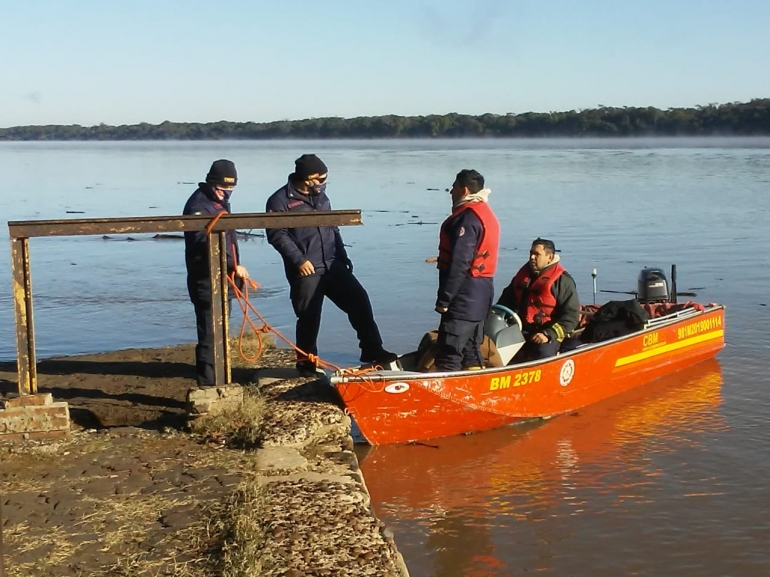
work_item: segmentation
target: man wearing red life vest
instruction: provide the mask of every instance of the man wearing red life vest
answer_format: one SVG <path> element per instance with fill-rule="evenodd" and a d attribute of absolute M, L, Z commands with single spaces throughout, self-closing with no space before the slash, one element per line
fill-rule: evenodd
<path fill-rule="evenodd" d="M 555 355 L 559 350 L 562 342 L 577 326 L 579 319 L 579 300 L 574 280 L 561 264 L 553 242 L 538 237 L 532 244 L 529 261 L 517 273 L 502 293 L 497 304 L 505 306 L 518 313 L 523 323 L 523 331 L 527 341 L 525 345 L 515 357 L 513 361 L 535 360 Z"/>
<path fill-rule="evenodd" d="M 499 245 L 499 224 L 487 202 L 490 190 L 484 187 L 484 177 L 476 171 L 466 169 L 458 173 L 451 189 L 453 212 L 441 225 L 438 263 L 439 275 L 439 285 L 435 310 L 442 315 L 439 330 L 435 366 L 438 371 L 450 371 L 483 367 L 483 362 L 480 347 L 483 337 L 483 325 L 491 306 L 494 295 L 493 279 L 497 264 Z"/>

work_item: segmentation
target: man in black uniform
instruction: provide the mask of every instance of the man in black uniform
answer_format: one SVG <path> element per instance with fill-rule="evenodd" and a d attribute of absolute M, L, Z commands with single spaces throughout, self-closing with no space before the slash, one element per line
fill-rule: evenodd
<path fill-rule="evenodd" d="M 200 387 L 214 385 L 213 351 L 214 346 L 211 322 L 211 287 L 209 275 L 208 244 L 206 231 L 185 231 L 185 255 L 188 292 L 195 310 L 198 340 L 196 348 L 196 364 L 197 382 Z M 237 182 L 237 172 L 234 164 L 231 160 L 220 159 L 213 163 L 204 182 L 199 183 L 198 188 L 189 198 L 183 210 L 183 215 L 209 215 L 213 217 L 223 211 L 231 212 L 229 199 Z M 236 280 L 241 282 L 248 277 L 248 270 L 239 264 L 239 256 L 236 232 L 232 230 L 226 232 L 227 256 L 227 274 L 235 273 Z"/>
<path fill-rule="evenodd" d="M 398 357 L 384 349 L 367 292 L 353 274 L 353 265 L 347 254 L 338 226 L 266 229 L 268 242 L 281 254 L 290 288 L 290 297 L 297 318 L 296 331 L 296 345 L 305 353 L 317 355 L 317 343 L 324 297 L 328 298 L 347 315 L 358 336 L 361 350 L 360 360 L 365 363 L 388 364 Z M 289 175 L 287 184 L 278 190 L 267 200 L 267 212 L 307 212 L 332 210 L 326 191 L 327 167 L 316 155 L 306 154 L 295 160 L 295 171 Z M 297 368 L 302 376 L 314 376 L 318 368 L 311 359 L 298 357 Z"/>

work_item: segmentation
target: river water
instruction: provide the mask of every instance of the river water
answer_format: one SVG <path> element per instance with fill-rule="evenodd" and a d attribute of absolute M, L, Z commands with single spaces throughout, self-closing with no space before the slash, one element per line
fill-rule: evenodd
<path fill-rule="evenodd" d="M 317 152 L 330 167 L 329 192 L 334 208 L 361 208 L 365 226 L 342 229 L 357 275 L 369 291 L 386 346 L 401 353 L 414 348 L 425 331 L 435 328 L 436 265 L 424 262 L 436 253 L 438 225 L 451 208 L 446 189 L 461 168 L 476 168 L 485 175 L 502 228 L 501 260 L 496 281 L 498 294 L 525 259 L 530 241 L 538 236 L 554 239 L 585 303 L 593 302 L 590 269 L 597 268 L 600 291 L 633 291 L 641 267 L 677 265 L 679 291 L 695 291 L 700 302 L 716 301 L 727 305 L 726 348 L 713 360 L 575 413 L 534 426 L 514 427 L 419 445 L 362 449 L 362 466 L 378 515 L 392 528 L 413 577 L 511 576 L 537 571 L 547 575 L 770 575 L 770 518 L 767 514 L 770 440 L 766 424 L 770 407 L 768 257 L 770 245 L 770 139 L 461 140 L 154 143 L 0 143 L 0 168 L 4 181 L 2 221 L 177 214 L 213 160 L 225 157 L 237 162 L 240 181 L 232 201 L 236 212 L 261 212 L 268 195 L 282 185 L 300 153 Z M 195 340 L 192 309 L 187 300 L 181 240 L 157 241 L 141 235 L 130 241 L 125 236 L 31 239 L 31 256 L 38 357 L 178 344 Z M 261 287 L 255 304 L 277 327 L 291 334 L 294 320 L 278 254 L 260 237 L 242 243 L 242 260 Z M 356 340 L 343 314 L 327 304 L 320 339 L 321 355 L 339 364 L 356 362 Z M 9 249 L 0 254 L 0 360 L 15 359 Z M 618 296 L 599 291 L 597 303 Z"/>

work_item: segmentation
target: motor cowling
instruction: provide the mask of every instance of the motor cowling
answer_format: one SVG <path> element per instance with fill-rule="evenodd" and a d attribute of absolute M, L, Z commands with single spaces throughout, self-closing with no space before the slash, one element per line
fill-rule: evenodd
<path fill-rule="evenodd" d="M 641 270 L 638 277 L 637 298 L 639 302 L 646 303 L 669 302 L 671 297 L 668 280 L 663 269 L 654 267 L 649 267 Z"/>

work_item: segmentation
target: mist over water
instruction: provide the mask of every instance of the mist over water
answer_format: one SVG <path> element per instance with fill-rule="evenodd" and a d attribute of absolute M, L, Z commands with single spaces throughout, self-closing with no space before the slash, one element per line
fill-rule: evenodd
<path fill-rule="evenodd" d="M 439 317 L 433 310 L 437 280 L 435 265 L 424 261 L 437 253 L 438 226 L 450 211 L 449 187 L 460 168 L 475 168 L 485 175 L 502 229 L 501 259 L 496 280 L 497 295 L 524 261 L 532 238 L 553 238 L 585 304 L 592 302 L 591 268 L 597 268 L 599 290 L 632 291 L 641 267 L 677 265 L 679 291 L 696 291 L 698 301 L 725 303 L 727 345 L 717 359 L 580 412 L 527 429 L 513 428 L 434 442 L 437 447 L 375 447 L 361 462 L 378 513 L 392 527 L 413 576 L 508 575 L 537 570 L 549 575 L 761 575 L 770 573 L 766 516 L 769 440 L 767 429 L 770 300 L 767 249 L 770 245 L 770 139 L 541 140 L 470 140 L 88 143 L 0 143 L 0 170 L 4 176 L 2 220 L 81 218 L 178 214 L 213 160 L 230 157 L 238 166 L 240 183 L 232 197 L 235 212 L 263 212 L 266 198 L 283 184 L 299 154 L 316 151 L 330 167 L 328 192 L 334 208 L 362 208 L 365 226 L 342 229 L 356 273 L 369 292 L 387 348 L 401 352 L 415 348 L 423 333 L 436 327 Z M 133 243 L 118 235 L 109 241 L 99 237 L 33 238 L 30 243 L 38 357 L 178 344 L 195 340 L 194 316 L 186 291 L 182 241 L 139 237 Z M 255 305 L 279 329 L 292 335 L 294 320 L 279 254 L 260 237 L 241 242 L 242 261 L 261 285 Z M 319 343 L 321 355 L 337 363 L 355 363 L 358 343 L 343 314 L 327 301 Z M 15 359 L 9 249 L 0 252 L 0 359 Z M 600 292 L 597 303 L 619 296 Z"/>

